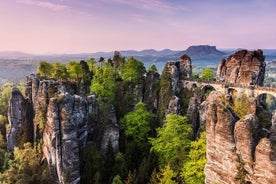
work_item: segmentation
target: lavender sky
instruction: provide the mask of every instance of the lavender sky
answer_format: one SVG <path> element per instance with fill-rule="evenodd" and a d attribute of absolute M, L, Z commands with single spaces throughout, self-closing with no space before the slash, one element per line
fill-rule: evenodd
<path fill-rule="evenodd" d="M 276 48 L 276 0 L 270 0 L 151 0 L 0 0 L 0 51 L 14 50 L 32 53 L 72 53 L 121 50 L 134 49 L 139 50 L 151 48 L 159 50 L 167 48 L 172 49 L 183 50 L 192 45 L 206 44 L 215 45 L 219 48 L 246 48 L 250 49 L 265 48 Z"/>

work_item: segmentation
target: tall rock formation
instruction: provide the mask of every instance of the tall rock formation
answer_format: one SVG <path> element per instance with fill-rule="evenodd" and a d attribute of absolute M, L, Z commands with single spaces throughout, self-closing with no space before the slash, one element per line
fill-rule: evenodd
<path fill-rule="evenodd" d="M 266 67 L 265 58 L 262 50 L 253 51 L 241 50 L 235 53 L 227 58 L 227 60 L 223 59 L 221 61 L 218 67 L 217 74 L 217 78 L 219 81 L 223 81 L 230 84 L 249 85 L 263 85 L 263 83 L 265 75 L 265 65 Z"/>
<path fill-rule="evenodd" d="M 70 88 L 70 85 L 53 80 L 45 80 L 39 81 L 33 74 L 27 78 L 25 98 L 17 88 L 12 89 L 9 110 L 9 116 L 10 130 L 7 136 L 7 149 L 12 152 L 15 146 L 22 147 L 25 142 L 35 142 L 39 140 L 43 141 L 42 150 L 49 166 L 52 176 L 60 183 L 80 183 L 81 175 L 80 171 L 81 157 L 81 152 L 86 146 L 88 138 L 100 149 L 104 152 L 109 140 L 111 140 L 114 150 L 118 152 L 119 142 L 119 128 L 117 122 L 116 114 L 114 108 L 108 114 L 105 118 L 108 123 L 103 127 L 98 125 L 99 115 L 99 109 L 95 95 L 84 97 L 68 93 L 75 90 Z"/>
<path fill-rule="evenodd" d="M 251 114 L 247 115 L 241 119 L 238 119 L 232 109 L 226 106 L 222 100 L 223 98 L 219 92 L 211 92 L 206 101 L 202 103 L 200 109 L 203 116 L 202 121 L 205 121 L 206 129 L 207 147 L 206 152 L 207 158 L 207 162 L 205 166 L 206 183 L 226 183 L 224 184 L 233 183 L 254 183 L 258 184 L 267 183 L 276 183 L 275 173 L 276 173 L 275 140 L 269 137 L 268 131 L 261 127 L 261 123 L 255 114 Z M 270 129 L 270 132 L 275 130 Z"/>
<path fill-rule="evenodd" d="M 9 103 L 8 117 L 9 123 L 9 128 L 10 128 L 7 135 L 7 150 L 9 151 L 13 151 L 14 147 L 18 147 L 22 148 L 24 143 L 33 141 L 33 131 L 32 120 L 33 116 L 32 107 L 29 100 L 24 98 L 22 94 L 19 90 L 18 88 L 13 88 L 11 93 L 11 97 Z"/>
<path fill-rule="evenodd" d="M 191 78 L 192 70 L 191 60 L 189 56 L 185 55 L 184 55 L 180 57 L 180 61 L 176 62 L 167 62 L 161 76 L 161 84 L 160 99 L 160 103 L 159 107 L 163 110 L 165 114 L 174 113 L 178 114 L 181 113 L 181 104 L 182 102 L 179 96 L 182 88 L 180 81 L 183 80 Z"/>

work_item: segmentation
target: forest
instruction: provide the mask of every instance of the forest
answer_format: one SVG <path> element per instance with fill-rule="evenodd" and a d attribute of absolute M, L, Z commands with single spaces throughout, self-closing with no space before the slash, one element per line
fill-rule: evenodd
<path fill-rule="evenodd" d="M 119 150 L 114 150 L 110 141 L 104 152 L 98 147 L 93 144 L 87 144 L 80 156 L 82 160 L 81 169 L 81 183 L 111 183 L 115 184 L 126 183 L 182 183 L 193 184 L 204 183 L 204 166 L 206 162 L 206 139 L 204 129 L 197 136 L 193 135 L 192 127 L 185 115 L 185 109 L 179 114 L 169 114 L 165 111 L 171 91 L 171 79 L 165 69 L 155 84 L 157 94 L 160 94 L 160 104 L 157 109 L 152 109 L 145 103 L 139 101 L 132 106 L 135 93 L 128 93 L 123 99 L 129 99 L 122 103 L 121 92 L 145 81 L 147 75 L 159 75 L 155 66 L 152 65 L 146 69 L 143 63 L 132 57 L 127 59 L 115 51 L 114 58 L 106 60 L 102 58 L 98 61 L 92 58 L 81 62 L 72 61 L 65 64 L 41 61 L 37 68 L 37 77 L 42 80 L 47 79 L 56 80 L 73 85 L 75 90 L 70 93 L 84 96 L 90 94 L 96 95 L 100 110 L 100 117 L 97 123 L 101 125 L 105 123 L 105 117 L 111 107 L 115 107 L 120 133 Z M 42 138 L 16 147 L 13 152 L 6 151 L 6 135 L 9 130 L 8 118 L 8 106 L 12 87 L 16 86 L 24 93 L 24 84 L 5 84 L 1 86 L 0 97 L 0 178 L 1 183 L 52 183 L 54 179 L 45 161 L 41 148 L 43 142 Z M 214 80 L 214 73 L 212 69 L 206 68 L 199 77 L 205 80 Z M 45 119 L 41 118 L 41 127 L 44 127 Z M 197 78 L 198 74 L 192 76 Z"/>

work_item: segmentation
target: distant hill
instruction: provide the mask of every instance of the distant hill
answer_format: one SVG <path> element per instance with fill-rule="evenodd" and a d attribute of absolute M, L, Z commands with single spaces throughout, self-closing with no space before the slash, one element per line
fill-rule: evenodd
<path fill-rule="evenodd" d="M 0 51 L 0 59 L 19 59 L 26 58 L 24 59 L 31 58 L 34 56 L 32 54 L 28 54 L 23 52 L 15 51 Z"/>
<path fill-rule="evenodd" d="M 22 52 L 14 51 L 0 51 L 0 84 L 7 81 L 20 82 L 20 80 L 24 79 L 24 76 L 36 71 L 36 67 L 39 61 L 55 62 L 59 62 L 64 63 L 71 61 L 75 61 L 86 60 L 92 57 L 99 61 L 100 56 L 106 59 L 113 58 L 114 52 L 103 52 L 71 54 L 52 54 L 38 55 L 30 54 Z M 218 50 L 215 46 L 203 45 L 199 45 L 195 46 L 192 46 L 183 51 L 172 50 L 168 49 L 161 50 L 147 49 L 139 51 L 133 50 L 127 50 L 119 51 L 122 56 L 129 57 L 134 57 L 144 63 L 146 68 L 150 65 L 155 64 L 159 72 L 161 73 L 167 61 L 178 61 L 180 57 L 184 54 L 186 54 L 190 56 L 192 60 L 192 64 L 194 69 L 199 68 L 210 66 L 215 67 L 219 64 L 219 62 L 222 57 L 226 58 L 228 54 L 229 55 L 233 53 L 236 49 L 230 49 Z M 267 61 L 271 61 L 276 61 L 276 49 L 263 49 Z M 269 62 L 268 63 L 267 68 L 269 68 Z"/>
<path fill-rule="evenodd" d="M 186 50 L 179 53 L 180 56 L 186 54 L 192 58 L 193 59 L 207 59 L 216 58 L 220 58 L 225 55 L 225 53 L 216 49 L 216 46 L 202 45 L 199 45 L 195 46 L 191 46 Z"/>

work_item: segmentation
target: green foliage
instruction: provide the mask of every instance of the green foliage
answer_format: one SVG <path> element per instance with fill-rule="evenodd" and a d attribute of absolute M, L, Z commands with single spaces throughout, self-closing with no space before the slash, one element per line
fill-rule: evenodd
<path fill-rule="evenodd" d="M 147 73 L 151 72 L 155 72 L 153 73 L 158 72 L 158 70 L 155 65 L 150 65 L 147 69 Z"/>
<path fill-rule="evenodd" d="M 115 102 L 116 86 L 115 70 L 109 63 L 105 62 L 102 67 L 101 67 L 96 70 L 92 81 L 91 90 L 98 98 L 100 102 L 106 102 L 110 104 L 112 104 Z"/>
<path fill-rule="evenodd" d="M 177 170 L 181 168 L 184 161 L 188 154 L 190 147 L 192 131 L 192 128 L 190 124 L 188 124 L 186 117 L 174 114 L 168 114 L 166 118 L 165 122 L 162 127 L 157 129 L 157 137 L 149 140 L 152 145 L 152 151 L 155 151 L 159 155 L 159 159 L 161 166 L 170 165 L 172 169 Z"/>
<path fill-rule="evenodd" d="M 68 75 L 67 73 L 66 66 L 64 64 L 58 63 L 53 63 L 52 66 L 52 70 L 50 76 L 52 78 L 59 80 L 63 80 L 67 79 Z"/>
<path fill-rule="evenodd" d="M 9 169 L 0 175 L 0 182 L 3 183 L 36 183 L 52 183 L 51 178 L 48 172 L 47 173 L 47 168 L 40 163 L 40 162 L 42 158 L 41 150 L 37 147 L 33 148 L 31 144 L 32 143 L 25 143 L 23 149 L 15 148 L 14 151 L 14 159 L 10 160 L 9 163 Z"/>
<path fill-rule="evenodd" d="M 198 79 L 199 77 L 197 73 L 193 72 L 192 73 L 191 78 L 194 79 Z"/>
<path fill-rule="evenodd" d="M 10 83 L 6 83 L 8 84 L 3 85 L 0 90 L 0 114 L 4 115 L 7 114 L 7 113 L 9 102 L 10 97 L 12 88 L 13 86 L 14 85 Z"/>
<path fill-rule="evenodd" d="M 37 71 L 38 76 L 43 77 L 47 77 L 51 76 L 51 74 L 53 70 L 53 68 L 51 64 L 44 61 L 42 61 L 38 64 Z"/>
<path fill-rule="evenodd" d="M 127 83 L 135 83 L 143 79 L 144 77 L 145 72 L 145 68 L 142 62 L 139 61 L 132 57 L 130 58 L 129 58 L 123 66 L 122 68 L 122 72 L 121 76 L 124 82 Z"/>
<path fill-rule="evenodd" d="M 124 118 L 119 122 L 122 124 L 120 124 L 123 129 L 126 136 L 131 137 L 132 137 L 135 142 L 139 144 L 147 140 L 149 133 L 151 129 L 151 122 L 153 121 L 154 115 L 154 114 L 148 111 L 147 110 L 144 103 L 140 102 L 135 105 L 135 110 L 126 114 Z"/>
<path fill-rule="evenodd" d="M 82 68 L 80 64 L 81 63 L 79 63 L 75 61 L 73 61 L 69 62 L 66 66 L 66 68 L 68 75 L 68 77 L 72 79 L 80 79 L 78 78 L 82 77 Z"/>
<path fill-rule="evenodd" d="M 84 153 L 82 154 L 83 166 L 83 170 L 81 179 L 81 183 L 99 183 L 102 177 L 100 173 L 101 173 L 103 165 L 102 157 L 100 151 L 97 150 L 93 145 L 89 144 L 88 144 L 85 149 Z"/>
<path fill-rule="evenodd" d="M 249 100 L 245 94 L 242 94 L 234 100 L 233 110 L 234 110 L 237 115 L 241 118 L 242 118 L 246 115 L 247 115 L 249 110 L 250 104 Z"/>
<path fill-rule="evenodd" d="M 191 148 L 188 157 L 187 161 L 184 163 L 182 172 L 181 174 L 184 179 L 186 184 L 197 184 L 204 183 L 205 179 L 204 171 L 204 167 L 206 163 L 206 133 L 204 132 L 202 132 L 199 139 L 191 143 Z"/>
<path fill-rule="evenodd" d="M 206 68 L 202 71 L 201 75 L 201 79 L 206 80 L 215 80 L 215 77 L 214 70 L 213 70 L 210 68 Z"/>
<path fill-rule="evenodd" d="M 106 183 L 110 183 L 111 178 L 112 180 L 112 174 L 114 173 L 112 173 L 115 161 L 115 157 L 114 152 L 111 141 L 109 139 L 105 152 L 105 157 L 103 171 L 103 182 Z"/>
<path fill-rule="evenodd" d="M 86 61 L 89 67 L 89 71 L 95 72 L 94 71 L 94 69 L 97 68 L 97 63 L 95 59 L 96 58 L 91 58 L 87 60 Z"/>
<path fill-rule="evenodd" d="M 159 117 L 162 121 L 164 117 L 165 108 L 166 109 L 167 109 L 169 102 L 173 94 L 172 93 L 172 77 L 168 67 L 166 65 L 161 75 L 160 82 L 160 112 Z"/>
<path fill-rule="evenodd" d="M 177 184 L 177 182 L 173 180 L 175 179 L 173 178 L 175 178 L 177 174 L 171 169 L 170 165 L 166 165 L 165 168 L 161 169 L 161 173 L 158 174 L 159 184 Z"/>
<path fill-rule="evenodd" d="M 114 175 L 118 175 L 122 177 L 123 178 L 125 178 L 127 173 L 127 165 L 124 155 L 120 152 L 118 152 L 115 157 L 115 163 L 113 169 L 113 173 Z"/>
<path fill-rule="evenodd" d="M 123 182 L 120 176 L 121 175 L 116 175 L 113 179 L 112 184 L 123 184 Z"/>

